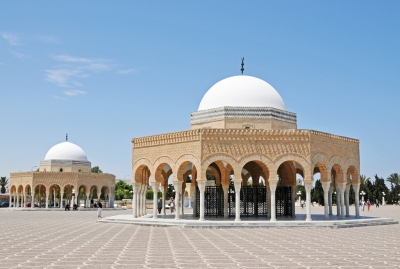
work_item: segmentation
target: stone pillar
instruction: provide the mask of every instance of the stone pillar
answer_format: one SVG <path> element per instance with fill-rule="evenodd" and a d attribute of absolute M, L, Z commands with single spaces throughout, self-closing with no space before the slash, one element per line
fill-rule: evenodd
<path fill-rule="evenodd" d="M 47 210 L 48 206 L 49 192 L 46 192 L 46 198 L 45 207 Z"/>
<path fill-rule="evenodd" d="M 181 198 L 181 213 L 183 217 L 184 214 L 184 192 L 182 189 Z"/>
<path fill-rule="evenodd" d="M 270 221 L 276 221 L 276 202 L 275 193 L 277 185 L 277 181 L 271 181 L 270 179 L 269 183 L 270 195 L 270 205 L 271 209 L 270 210 L 271 212 Z"/>
<path fill-rule="evenodd" d="M 339 189 L 340 193 L 339 197 L 340 201 L 340 215 L 339 215 L 341 219 L 344 219 L 345 217 L 345 215 L 344 194 L 346 186 L 346 183 L 339 183 L 341 184 L 337 184 L 337 189 Z"/>
<path fill-rule="evenodd" d="M 53 203 L 53 207 L 56 208 L 56 192 L 54 188 L 53 192 L 53 196 L 54 200 Z"/>
<path fill-rule="evenodd" d="M 291 204 L 292 212 L 291 210 L 292 214 L 292 218 L 293 217 L 297 216 L 295 214 L 295 210 L 296 194 L 296 188 L 295 186 L 291 186 L 291 198 L 292 202 Z"/>
<path fill-rule="evenodd" d="M 234 181 L 235 193 L 235 221 L 241 221 L 240 216 L 240 195 L 241 185 L 241 181 Z"/>
<path fill-rule="evenodd" d="M 33 191 L 31 191 L 31 207 L 33 210 L 35 202 L 34 198 L 35 192 L 32 188 Z"/>
<path fill-rule="evenodd" d="M 152 184 L 153 194 L 153 219 L 157 219 L 158 217 L 158 191 L 160 184 L 158 183 L 154 183 Z"/>
<path fill-rule="evenodd" d="M 143 185 L 142 194 L 142 216 L 146 216 L 147 214 L 147 206 L 146 208 L 147 203 L 146 203 L 147 201 L 146 197 L 148 186 L 149 185 Z"/>
<path fill-rule="evenodd" d="M 12 198 L 13 194 L 10 192 L 9 203 L 9 208 L 11 208 L 12 202 Z"/>
<path fill-rule="evenodd" d="M 22 193 L 21 203 L 21 207 L 24 208 L 25 206 L 25 193 Z"/>
<path fill-rule="evenodd" d="M 205 220 L 204 215 L 204 210 L 205 202 L 204 195 L 205 191 L 206 183 L 205 181 L 198 181 L 197 183 L 199 188 L 200 194 L 200 216 L 199 220 L 202 221 L 204 221 Z"/>
<path fill-rule="evenodd" d="M 328 182 L 322 182 L 322 185 L 324 193 L 324 218 L 325 220 L 329 219 L 329 200 L 330 184 L 332 183 Z"/>
<path fill-rule="evenodd" d="M 345 199 L 346 213 L 345 217 L 349 217 L 349 196 L 350 186 L 352 185 L 348 184 L 347 183 L 345 190 Z"/>
<path fill-rule="evenodd" d="M 224 194 L 224 201 L 223 203 L 224 207 L 223 205 L 224 218 L 229 218 L 228 203 L 228 198 L 229 184 L 225 185 L 222 185 L 223 190 Z"/>
<path fill-rule="evenodd" d="M 19 194 L 17 191 L 15 206 L 17 208 L 19 208 Z"/>
<path fill-rule="evenodd" d="M 182 187 L 182 182 L 174 182 L 175 194 L 175 220 L 179 220 L 180 218 L 180 201 L 179 201 L 181 189 Z"/>
<path fill-rule="evenodd" d="M 63 189 L 61 190 L 60 188 L 60 192 L 59 205 L 60 208 L 63 208 L 63 196 L 64 192 L 63 194 Z"/>
<path fill-rule="evenodd" d="M 336 200 L 337 212 L 337 216 L 340 217 L 341 213 L 341 209 L 340 211 L 341 207 L 340 194 L 340 190 L 337 184 L 336 189 Z"/>
<path fill-rule="evenodd" d="M 266 194 L 268 210 L 267 211 L 267 219 L 271 219 L 271 190 L 269 184 L 269 182 L 266 182 L 267 186 L 266 184 L 267 191 Z"/>
<path fill-rule="evenodd" d="M 360 183 L 355 183 L 357 184 L 353 184 L 353 189 L 355 193 L 355 218 L 359 218 L 360 217 L 360 213 L 359 208 L 360 210 L 359 203 L 359 197 Z"/>
<path fill-rule="evenodd" d="M 196 217 L 197 211 L 197 189 L 196 185 L 194 185 L 193 194 L 193 217 Z M 196 184 L 197 183 L 192 183 L 192 184 Z M 191 181 L 193 182 L 193 180 Z"/>
<path fill-rule="evenodd" d="M 166 215 L 165 208 L 165 196 L 166 198 L 165 193 L 166 195 L 165 190 L 166 188 L 165 187 L 161 185 L 160 187 L 162 194 L 162 206 L 161 215 L 164 216 Z"/>
<path fill-rule="evenodd" d="M 306 191 L 306 221 L 312 221 L 311 214 L 311 192 L 313 181 L 308 181 L 306 180 L 305 179 L 304 184 Z"/>
<path fill-rule="evenodd" d="M 138 191 L 139 187 L 138 184 L 132 184 L 133 195 L 132 204 L 133 214 L 133 218 L 137 218 L 138 216 Z"/>
<path fill-rule="evenodd" d="M 332 185 L 329 189 L 328 195 L 329 209 L 329 215 L 332 215 L 332 203 L 333 205 L 332 197 L 333 189 Z"/>
<path fill-rule="evenodd" d="M 137 217 L 140 217 L 144 215 L 142 215 L 143 205 L 143 194 L 142 196 L 143 189 L 143 185 L 140 184 L 138 187 L 137 204 Z"/>
<path fill-rule="evenodd" d="M 90 208 L 90 192 L 87 192 L 86 195 L 86 208 Z"/>

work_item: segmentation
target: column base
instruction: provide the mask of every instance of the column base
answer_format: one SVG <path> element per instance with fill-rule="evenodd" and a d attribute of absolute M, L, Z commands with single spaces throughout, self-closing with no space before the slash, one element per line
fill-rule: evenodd
<path fill-rule="evenodd" d="M 278 220 L 276 218 L 272 218 L 271 217 L 270 221 L 274 222 Z"/>
<path fill-rule="evenodd" d="M 200 218 L 199 221 L 205 221 L 205 219 L 204 218 Z"/>
<path fill-rule="evenodd" d="M 240 218 L 236 219 L 235 217 L 235 221 L 241 221 L 241 219 Z"/>
<path fill-rule="evenodd" d="M 306 221 L 312 221 L 312 218 L 306 218 Z"/>
<path fill-rule="evenodd" d="M 359 216 L 355 216 L 356 219 L 359 219 L 361 217 Z"/>
<path fill-rule="evenodd" d="M 328 216 L 324 216 L 324 218 L 325 220 L 329 220 L 329 214 Z"/>
<path fill-rule="evenodd" d="M 175 217 L 174 220 L 180 220 L 180 218 L 179 217 Z"/>

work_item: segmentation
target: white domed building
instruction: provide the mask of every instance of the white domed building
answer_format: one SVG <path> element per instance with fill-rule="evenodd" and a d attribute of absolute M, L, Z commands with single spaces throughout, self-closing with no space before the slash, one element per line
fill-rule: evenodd
<path fill-rule="evenodd" d="M 109 207 L 113 207 L 114 201 L 115 176 L 111 174 L 107 174 L 91 173 L 91 162 L 89 162 L 86 154 L 82 148 L 77 145 L 70 142 L 62 142 L 52 147 L 45 156 L 36 172 L 23 172 L 11 173 L 10 178 L 10 205 L 13 200 L 16 208 L 21 207 L 58 207 L 62 208 L 66 203 L 75 204 L 85 207 L 91 207 L 91 200 L 101 198 L 104 200 Z"/>
<path fill-rule="evenodd" d="M 340 218 L 349 218 L 349 191 L 352 184 L 355 194 L 359 192 L 359 175 L 360 167 L 359 140 L 312 130 L 297 129 L 297 114 L 288 111 L 280 94 L 269 84 L 261 79 L 250 76 L 241 75 L 227 78 L 216 83 L 204 95 L 196 112 L 191 113 L 191 130 L 136 138 L 132 138 L 132 150 L 133 218 L 145 215 L 145 192 L 150 184 L 155 192 L 161 189 L 165 201 L 168 180 L 171 176 L 175 189 L 175 219 L 188 218 L 184 211 L 184 206 L 193 207 L 193 216 L 199 220 L 225 218 L 231 218 L 237 221 L 248 217 L 257 218 L 261 221 L 272 221 L 291 218 L 303 218 L 307 221 L 311 221 L 311 190 L 313 186 L 315 174 L 319 173 L 324 191 L 324 197 L 320 203 L 325 205 L 325 220 L 332 217 L 332 195 L 335 190 L 339 207 L 336 213 Z M 306 214 L 296 215 L 295 203 L 298 197 L 295 188 L 298 183 L 298 178 L 302 178 L 306 193 Z M 158 218 L 156 195 L 154 197 L 153 218 Z M 356 195 L 355 216 L 359 217 L 358 195 Z M 165 207 L 160 215 L 166 215 Z"/>

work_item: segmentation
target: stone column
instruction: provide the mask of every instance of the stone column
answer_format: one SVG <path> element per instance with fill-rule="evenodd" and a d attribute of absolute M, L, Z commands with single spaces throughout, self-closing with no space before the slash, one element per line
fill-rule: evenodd
<path fill-rule="evenodd" d="M 63 208 L 63 196 L 64 192 L 63 194 L 63 189 L 60 189 L 60 192 L 59 205 L 60 208 Z"/>
<path fill-rule="evenodd" d="M 305 179 L 304 184 L 306 191 L 306 221 L 312 221 L 311 214 L 311 192 L 313 181 L 308 181 L 306 180 Z"/>
<path fill-rule="evenodd" d="M 165 189 L 166 189 L 162 184 L 160 187 L 162 194 L 162 206 L 161 215 L 164 216 L 166 215 L 165 208 Z"/>
<path fill-rule="evenodd" d="M 12 202 L 12 198 L 13 194 L 10 192 L 9 203 L 9 208 L 11 208 Z"/>
<path fill-rule="evenodd" d="M 346 213 L 345 217 L 349 217 L 349 196 L 350 186 L 352 185 L 348 184 L 347 183 L 345 190 L 345 197 Z"/>
<path fill-rule="evenodd" d="M 234 181 L 235 193 L 235 221 L 241 221 L 240 216 L 240 195 L 241 185 L 241 181 Z"/>
<path fill-rule="evenodd" d="M 17 191 L 15 206 L 17 208 L 19 208 L 19 194 Z"/>
<path fill-rule="evenodd" d="M 193 217 L 196 217 L 197 211 L 197 189 L 196 185 L 194 185 L 193 188 Z M 197 182 L 193 183 L 192 184 L 197 184 L 195 183 Z"/>
<path fill-rule="evenodd" d="M 32 188 L 33 191 L 31 191 L 31 207 L 33 210 L 35 201 L 34 198 L 35 192 Z"/>
<path fill-rule="evenodd" d="M 277 181 L 274 181 L 270 180 L 269 182 L 270 196 L 270 201 L 271 212 L 270 221 L 276 221 L 276 202 L 275 193 L 277 185 Z"/>
<path fill-rule="evenodd" d="M 157 219 L 158 217 L 158 191 L 160 184 L 158 183 L 154 183 L 152 184 L 153 194 L 153 219 Z"/>
<path fill-rule="evenodd" d="M 353 184 L 353 189 L 355 193 L 355 218 L 359 218 L 360 216 L 359 208 L 360 210 L 359 203 L 359 197 L 360 183 L 355 183 L 357 184 Z"/>
<path fill-rule="evenodd" d="M 181 198 L 181 213 L 183 217 L 184 214 L 184 192 L 182 189 Z"/>
<path fill-rule="evenodd" d="M 25 206 L 25 193 L 22 193 L 21 203 L 21 207 L 24 208 Z"/>
<path fill-rule="evenodd" d="M 222 185 L 223 190 L 224 194 L 224 205 L 223 210 L 224 214 L 224 218 L 229 218 L 228 203 L 228 198 L 229 184 L 225 184 L 227 185 Z"/>
<path fill-rule="evenodd" d="M 136 186 L 139 184 L 132 184 L 133 195 L 132 204 L 133 214 L 133 218 L 137 218 L 138 216 L 138 202 L 137 204 L 138 198 L 138 190 L 139 186 Z"/>
<path fill-rule="evenodd" d="M 86 208 L 90 208 L 90 192 L 87 192 L 86 195 Z"/>
<path fill-rule="evenodd" d="M 49 192 L 46 192 L 46 198 L 45 207 L 47 210 L 48 206 Z"/>
<path fill-rule="evenodd" d="M 346 183 L 339 183 L 341 184 L 337 184 L 337 189 L 339 189 L 340 193 L 339 197 L 340 201 L 340 215 L 339 215 L 341 219 L 344 219 L 345 217 L 345 215 L 344 194 L 346 186 Z"/>
<path fill-rule="evenodd" d="M 181 189 L 182 187 L 182 182 L 174 182 L 175 194 L 175 220 L 179 220 L 180 218 L 180 201 L 179 201 Z"/>
<path fill-rule="evenodd" d="M 294 217 L 296 216 L 295 214 L 295 210 L 296 194 L 296 188 L 295 186 L 291 186 L 291 196 L 292 204 L 291 202 L 292 213 L 292 217 L 296 218 Z"/>
<path fill-rule="evenodd" d="M 142 193 L 143 189 L 143 185 L 139 184 L 137 188 L 138 188 L 137 193 L 138 191 L 137 200 L 137 217 L 141 217 L 142 215 L 143 204 Z"/>
<path fill-rule="evenodd" d="M 333 215 L 332 212 L 332 203 L 333 205 L 332 198 L 333 188 L 334 187 L 330 186 L 328 194 L 329 210 L 329 215 Z"/>
<path fill-rule="evenodd" d="M 337 212 L 337 216 L 340 217 L 341 213 L 341 209 L 340 211 L 341 207 L 340 194 L 340 190 L 337 184 L 336 187 L 336 198 Z"/>
<path fill-rule="evenodd" d="M 146 198 L 147 188 L 148 186 L 147 185 L 143 185 L 142 192 L 142 216 L 143 216 L 147 215 L 147 208 L 146 206 L 147 202 L 146 204 L 147 200 Z"/>
<path fill-rule="evenodd" d="M 205 191 L 206 183 L 205 181 L 198 181 L 197 183 L 199 188 L 200 194 L 200 216 L 199 220 L 202 221 L 204 221 L 205 220 L 204 215 L 204 210 L 205 202 L 204 195 Z"/>
<path fill-rule="evenodd" d="M 330 182 L 322 182 L 322 185 L 324 193 L 324 218 L 325 220 L 329 219 L 329 198 L 330 186 Z"/>
<path fill-rule="evenodd" d="M 54 188 L 53 192 L 53 196 L 54 200 L 53 203 L 53 207 L 56 208 L 56 192 Z"/>
<path fill-rule="evenodd" d="M 269 182 L 266 182 L 266 186 L 267 190 L 266 195 L 268 209 L 267 212 L 267 219 L 271 220 L 271 190 L 269 184 Z"/>

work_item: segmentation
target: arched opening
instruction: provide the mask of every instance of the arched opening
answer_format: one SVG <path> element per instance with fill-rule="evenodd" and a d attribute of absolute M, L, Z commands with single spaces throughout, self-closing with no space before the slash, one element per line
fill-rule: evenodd
<path fill-rule="evenodd" d="M 87 196 L 88 191 L 88 187 L 85 185 L 80 185 L 78 188 L 77 200 L 77 204 L 80 208 L 81 207 L 85 208 L 89 206 L 88 204 L 89 196 Z"/>
<path fill-rule="evenodd" d="M 305 201 L 306 191 L 304 185 L 304 173 L 305 175 L 304 167 L 299 163 L 295 161 L 291 160 L 287 160 L 280 164 L 277 170 L 277 174 L 278 180 L 277 187 L 275 193 L 275 205 L 276 217 L 294 217 L 295 213 L 296 197 L 298 197 L 298 202 L 303 209 L 305 205 Z"/>
<path fill-rule="evenodd" d="M 52 208 L 59 207 L 60 207 L 61 203 L 60 202 L 62 197 L 61 196 L 61 188 L 59 185 L 55 184 L 54 184 L 49 187 L 49 207 L 54 207 Z"/>
<path fill-rule="evenodd" d="M 45 205 L 46 197 L 46 188 L 43 184 L 39 184 L 34 187 L 34 207 L 36 207 L 45 208 L 46 204 Z"/>

